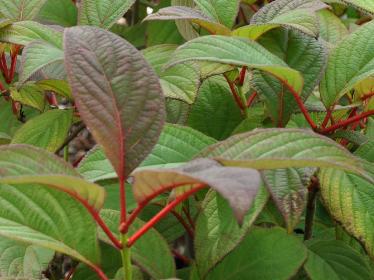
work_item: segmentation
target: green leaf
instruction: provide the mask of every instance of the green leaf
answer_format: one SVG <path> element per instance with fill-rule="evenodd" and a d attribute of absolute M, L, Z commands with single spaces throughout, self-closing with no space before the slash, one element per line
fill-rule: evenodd
<path fill-rule="evenodd" d="M 104 203 L 105 193 L 103 189 L 97 185 L 88 182 L 82 179 L 74 169 L 60 158 L 42 149 L 28 145 L 16 144 L 0 147 L 0 183 L 9 184 L 40 184 L 63 191 L 80 200 L 85 201 L 90 205 L 96 209 L 100 209 Z"/>
<path fill-rule="evenodd" d="M 134 4 L 135 0 L 116 0 L 112 1 L 108 0 L 82 0 L 80 3 L 78 13 L 78 25 L 92 25 L 97 26 L 104 29 L 108 29 L 127 12 L 128 9 Z"/>
<path fill-rule="evenodd" d="M 77 9 L 73 1 L 69 0 L 48 0 L 44 5 L 38 15 L 38 20 L 45 23 L 51 24 L 55 24 L 66 27 L 73 26 L 77 25 Z"/>
<path fill-rule="evenodd" d="M 98 248 L 96 232 L 97 230 L 95 223 L 85 208 L 79 203 L 64 193 L 38 185 L 27 184 L 26 186 L 10 185 L 0 184 L 0 235 L 7 238 L 57 251 L 70 256 L 91 266 L 95 265 L 99 262 L 100 256 Z"/>
<path fill-rule="evenodd" d="M 243 119 L 240 110 L 235 102 L 229 87 L 226 81 L 223 77 L 211 77 L 204 81 L 199 90 L 199 94 L 195 104 L 193 104 L 188 116 L 188 125 L 193 128 L 209 136 L 219 140 L 225 139 L 231 135 L 233 131 Z"/>
<path fill-rule="evenodd" d="M 197 219 L 195 227 L 195 237 L 194 242 L 196 262 L 199 273 L 202 278 L 216 265 L 233 250 L 236 248 L 246 235 L 255 220 L 265 205 L 268 200 L 269 195 L 265 189 L 261 187 L 253 202 L 253 204 L 245 216 L 243 223 L 241 227 L 235 222 L 231 209 L 227 202 L 219 195 L 211 190 L 206 196 L 201 207 L 201 211 Z"/>
<path fill-rule="evenodd" d="M 367 160 L 374 163 L 374 140 L 369 140 L 369 141 L 363 144 L 356 150 L 354 154 L 357 156 Z"/>
<path fill-rule="evenodd" d="M 52 91 L 57 94 L 70 100 L 72 100 L 72 95 L 70 86 L 67 81 L 63 80 L 59 80 L 49 79 L 47 80 L 41 80 L 37 82 L 36 83 L 38 87 L 45 91 Z"/>
<path fill-rule="evenodd" d="M 196 5 L 200 8 L 202 12 L 211 18 L 220 23 L 230 28 L 232 27 L 235 21 L 239 9 L 239 5 L 240 1 L 238 0 L 195 0 Z"/>
<path fill-rule="evenodd" d="M 25 105 L 27 105 L 36 109 L 40 111 L 43 111 L 45 107 L 45 95 L 41 88 L 40 88 L 36 85 L 31 83 L 27 83 L 22 86 L 19 90 L 17 90 L 13 88 L 10 89 L 10 93 L 13 100 L 17 101 Z"/>
<path fill-rule="evenodd" d="M 264 25 L 267 27 L 271 27 L 274 25 L 295 28 L 307 34 L 314 36 L 314 37 L 318 35 L 319 27 L 316 12 L 329 6 L 318 0 L 278 0 L 266 5 L 255 14 L 251 19 L 251 25 L 246 28 L 250 29 L 252 25 Z"/>
<path fill-rule="evenodd" d="M 1 118 L 0 125 L 0 133 L 4 136 L 2 137 L 11 138 L 13 136 L 16 131 L 22 124 L 13 113 L 12 111 L 12 107 L 11 103 L 4 100 L 4 98 L 0 98 L 0 120 Z"/>
<path fill-rule="evenodd" d="M 37 16 L 41 8 L 47 0 L 0 0 L 0 12 L 3 17 L 17 21 L 30 20 Z"/>
<path fill-rule="evenodd" d="M 182 36 L 186 41 L 191 40 L 199 36 L 198 32 L 195 30 L 193 24 L 188 20 L 176 20 L 175 23 L 179 31 Z M 195 5 L 193 0 L 171 0 L 171 5 L 174 6 L 184 6 L 188 7 L 193 8 Z"/>
<path fill-rule="evenodd" d="M 325 205 L 333 218 L 339 222 L 346 230 L 363 244 L 368 254 L 373 258 L 374 256 L 374 224 L 371 218 L 374 213 L 373 202 L 374 192 L 374 184 L 356 175 L 339 170 L 329 169 L 323 169 L 318 176 L 320 180 L 321 190 L 321 195 Z"/>
<path fill-rule="evenodd" d="M 100 249 L 101 253 L 104 257 L 102 258 L 102 262 L 100 266 L 101 269 L 105 274 L 108 278 L 113 279 L 116 274 L 118 269 L 122 267 L 121 255 L 119 250 L 103 242 L 100 242 Z M 71 280 L 97 280 L 98 278 L 97 274 L 86 265 L 82 263 L 79 264 L 72 277 Z"/>
<path fill-rule="evenodd" d="M 141 237 L 131 248 L 131 255 L 132 259 L 140 268 L 154 279 L 167 279 L 175 276 L 175 264 L 169 248 L 168 244 L 156 230 L 151 229 Z M 118 232 L 119 216 L 119 211 L 104 209 L 99 213 L 110 229 L 114 232 Z M 134 234 L 136 230 L 140 229 L 145 223 L 138 219 L 137 218 L 129 229 L 129 235 Z M 108 242 L 109 241 L 104 233 L 100 231 L 99 234 L 100 238 Z"/>
<path fill-rule="evenodd" d="M 354 32 L 342 40 L 330 53 L 326 71 L 320 86 L 320 91 L 322 100 L 327 109 L 328 108 L 335 104 L 341 97 L 347 93 L 358 84 L 368 78 L 374 75 L 374 39 L 371 35 L 374 31 L 374 22 L 369 22 L 359 28 Z"/>
<path fill-rule="evenodd" d="M 26 45 L 34 41 L 43 41 L 55 46 L 58 48 L 62 48 L 62 33 L 52 28 L 33 21 L 20 21 L 22 22 L 17 22 L 0 29 L 0 41 L 7 42 L 15 44 Z"/>
<path fill-rule="evenodd" d="M 244 279 L 248 279 L 248 275 L 253 279 L 271 280 L 275 279 L 280 280 L 284 280 L 292 278 L 297 272 L 305 260 L 307 255 L 307 250 L 299 239 L 286 233 L 282 228 L 275 227 L 270 229 L 262 228 L 254 228 L 233 252 L 232 252 L 209 273 L 206 279 L 216 279 L 214 280 L 227 279 L 235 280 Z"/>
<path fill-rule="evenodd" d="M 259 43 L 288 64 L 292 68 L 298 71 L 302 76 L 304 80 L 304 86 L 300 95 L 302 100 L 306 100 L 319 82 L 327 61 L 327 53 L 323 44 L 314 38 L 293 30 L 280 30 L 278 29 L 270 32 L 260 38 Z M 253 85 L 262 98 L 263 96 L 269 112 L 274 123 L 280 126 L 284 126 L 288 121 L 291 115 L 298 107 L 294 97 L 290 91 L 278 80 L 267 73 L 256 71 L 253 78 Z"/>
<path fill-rule="evenodd" d="M 225 35 L 230 35 L 230 29 L 223 25 L 217 22 L 213 19 L 205 15 L 200 11 L 188 7 L 178 6 L 169 7 L 163 8 L 156 12 L 152 14 L 147 16 L 145 20 L 149 21 L 152 20 L 174 20 L 178 21 L 183 20 L 191 20 L 191 22 L 196 24 L 202 27 L 207 30 L 212 34 Z"/>
<path fill-rule="evenodd" d="M 217 141 L 191 128 L 177 125 L 166 124 L 163 129 L 158 142 L 146 159 L 142 162 L 141 167 L 167 167 L 174 166 L 193 159 L 200 151 Z M 81 162 L 78 168 L 80 174 L 88 180 L 94 182 L 99 180 L 117 177 L 113 169 L 102 150 L 103 149 L 93 148 Z"/>
<path fill-rule="evenodd" d="M 169 244 L 172 244 L 180 238 L 186 234 L 186 229 L 176 217 L 173 213 L 169 213 L 159 221 L 157 223 L 154 227 L 165 239 Z M 154 204 L 155 200 L 150 204 L 145 207 L 140 214 L 139 218 L 144 221 L 148 221 L 164 208 L 163 198 L 161 198 L 159 203 L 155 203 Z M 174 212 L 178 213 L 183 219 L 187 219 L 186 218 L 181 210 L 175 208 Z"/>
<path fill-rule="evenodd" d="M 368 0 L 341 0 L 341 2 L 342 2 L 357 8 L 360 10 L 374 14 L 374 4 L 372 1 Z"/>
<path fill-rule="evenodd" d="M 324 10 L 318 11 L 318 15 L 320 28 L 320 37 L 329 43 L 333 45 L 335 45 L 347 35 L 348 35 L 348 31 L 347 29 L 341 20 L 335 14 L 330 11 L 326 9 L 327 10 Z"/>
<path fill-rule="evenodd" d="M 182 163 L 191 160 L 206 147 L 215 143 L 215 140 L 191 128 L 178 125 L 167 124 L 164 128 L 158 142 L 148 157 L 142 162 L 141 167 L 159 167 L 172 164 Z"/>
<path fill-rule="evenodd" d="M 228 200 L 238 222 L 242 223 L 244 216 L 252 204 L 252 202 L 260 186 L 261 180 L 259 173 L 255 170 L 240 168 L 223 167 L 214 160 L 206 159 L 196 159 L 186 164 L 174 169 L 160 168 L 138 170 L 133 173 L 134 182 L 133 187 L 134 196 L 138 203 L 143 203 L 154 194 L 163 191 L 169 190 L 178 186 L 200 184 L 208 185 L 221 194 L 224 198 Z"/>
<path fill-rule="evenodd" d="M 239 66 L 246 66 L 252 69 L 257 69 L 271 74 L 283 81 L 291 87 L 297 92 L 300 93 L 303 87 L 303 79 L 299 72 L 288 67 L 286 63 L 266 50 L 256 42 L 243 38 L 233 37 L 217 36 L 211 35 L 213 36 L 203 36 L 190 41 L 179 47 L 174 54 L 169 66 L 188 61 L 206 61 Z"/>
<path fill-rule="evenodd" d="M 50 110 L 30 120 L 17 131 L 13 138 L 12 143 L 19 144 L 28 144 L 43 148 L 51 152 L 55 152 L 63 143 L 69 131 L 70 127 L 72 123 L 73 112 L 70 110 Z"/>
<path fill-rule="evenodd" d="M 226 140 L 216 144 L 210 147 L 199 156 L 208 156 L 217 160 L 225 165 L 230 166 L 245 167 L 263 170 L 269 169 L 314 167 L 327 168 L 334 168 L 351 171 L 364 177 L 374 183 L 374 178 L 364 168 L 364 164 L 361 159 L 354 156 L 347 150 L 335 142 L 328 138 L 307 130 L 297 129 L 276 129 L 257 129 L 251 132 L 241 134 L 233 136 Z"/>
<path fill-rule="evenodd" d="M 164 120 L 164 101 L 160 85 L 157 76 L 138 51 L 129 43 L 117 36 L 107 31 L 92 27 L 74 27 L 65 30 L 64 40 L 65 48 L 65 61 L 69 82 L 82 119 L 90 129 L 97 142 L 101 145 L 119 177 L 125 177 L 133 171 L 146 157 L 156 143 L 161 131 Z"/>
<path fill-rule="evenodd" d="M 36 41 L 27 45 L 23 51 L 21 62 L 21 67 L 20 71 L 19 82 L 22 83 L 26 82 L 29 78 L 39 70 L 53 63 L 60 62 L 62 63 L 64 56 L 63 50 L 43 41 Z"/>
<path fill-rule="evenodd" d="M 195 64 L 191 63 L 179 64 L 164 71 L 164 65 L 170 58 L 177 46 L 175 45 L 158 45 L 146 49 L 142 52 L 145 58 L 151 65 L 160 78 L 160 81 L 165 97 L 168 97 L 181 100 L 191 104 L 195 101 L 200 84 L 200 74 Z"/>
<path fill-rule="evenodd" d="M 43 271 L 47 268 L 49 263 L 53 257 L 54 252 L 50 250 L 32 245 L 26 244 L 9 239 L 4 238 L 0 238 L 0 279 L 24 279 L 33 280 L 46 279 L 41 277 Z"/>
<path fill-rule="evenodd" d="M 366 279 L 368 280 L 374 278 L 364 258 L 357 252 L 343 242 L 336 240 L 330 240 L 328 241 L 320 241 L 309 243 L 307 243 L 308 247 L 308 258 L 304 266 L 307 273 L 311 280 L 329 279 L 333 280 L 348 279 Z"/>
<path fill-rule="evenodd" d="M 266 170 L 263 173 L 263 178 L 268 189 L 274 201 L 285 220 L 287 225 L 287 232 L 292 233 L 294 228 L 297 226 L 303 213 L 306 204 L 307 190 L 311 176 L 315 173 L 315 168 L 309 168 L 301 169 L 290 168 L 286 169 Z"/>

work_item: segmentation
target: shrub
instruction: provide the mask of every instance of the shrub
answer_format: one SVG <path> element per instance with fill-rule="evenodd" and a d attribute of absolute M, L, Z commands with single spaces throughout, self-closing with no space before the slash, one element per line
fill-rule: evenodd
<path fill-rule="evenodd" d="M 160 1 L 108 0 L 0 0 L 0 92 L 0 279 L 7 279 L 270 279 L 373 279 L 374 233 L 374 119 L 374 29 L 372 1 L 354 0 L 335 1 L 297 0 L 254 1 L 250 0 L 183 0 Z M 97 145 L 87 152 L 74 150 L 76 138 L 83 130 L 93 136 Z"/>

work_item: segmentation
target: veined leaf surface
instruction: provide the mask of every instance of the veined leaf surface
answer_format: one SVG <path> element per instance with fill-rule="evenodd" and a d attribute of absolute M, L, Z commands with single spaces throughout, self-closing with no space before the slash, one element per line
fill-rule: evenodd
<path fill-rule="evenodd" d="M 157 142 L 164 120 L 164 100 L 158 78 L 142 56 L 134 47 L 123 39 L 107 31 L 92 27 L 74 27 L 65 30 L 64 40 L 65 48 L 65 63 L 69 81 L 82 118 L 90 129 L 95 139 L 103 148 L 107 157 L 111 162 L 118 175 L 123 178 L 132 172 L 145 158 Z"/>

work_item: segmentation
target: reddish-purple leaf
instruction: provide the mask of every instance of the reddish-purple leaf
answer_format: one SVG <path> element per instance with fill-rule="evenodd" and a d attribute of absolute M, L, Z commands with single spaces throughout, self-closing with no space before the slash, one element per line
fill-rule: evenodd
<path fill-rule="evenodd" d="M 141 54 L 133 46 L 123 39 L 107 31 L 93 27 L 74 27 L 66 29 L 64 34 L 65 64 L 69 82 L 72 88 L 72 92 L 82 119 L 88 126 L 97 142 L 102 145 L 106 155 L 111 162 L 119 177 L 124 178 L 134 170 L 148 154 L 157 141 L 164 121 L 164 100 L 158 78 Z"/>
<path fill-rule="evenodd" d="M 153 194 L 158 192 L 168 186 L 179 186 L 183 184 L 187 185 L 201 183 L 208 185 L 222 195 L 229 203 L 234 212 L 240 224 L 251 205 L 256 195 L 261 183 L 261 177 L 259 172 L 253 169 L 229 167 L 222 166 L 216 161 L 209 159 L 196 159 L 180 167 L 171 169 L 162 168 L 154 169 L 144 169 L 134 172 L 134 180 L 133 189 L 136 200 L 141 203 Z"/>

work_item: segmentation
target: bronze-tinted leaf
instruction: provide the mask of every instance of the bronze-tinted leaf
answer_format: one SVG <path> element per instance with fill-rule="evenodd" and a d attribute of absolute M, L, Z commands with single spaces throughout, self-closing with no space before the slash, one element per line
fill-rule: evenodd
<path fill-rule="evenodd" d="M 65 30 L 64 36 L 66 69 L 73 94 L 83 121 L 87 124 L 97 142 L 103 146 L 104 151 L 120 178 L 126 177 L 148 154 L 156 143 L 164 121 L 164 101 L 159 82 L 157 76 L 139 52 L 130 44 L 123 39 L 107 31 L 92 27 L 74 27 Z"/>
<path fill-rule="evenodd" d="M 261 178 L 259 172 L 252 169 L 228 167 L 224 167 L 214 160 L 208 159 L 196 159 L 180 167 L 172 169 L 145 169 L 133 172 L 134 178 L 133 190 L 136 200 L 140 203 L 145 200 L 153 194 L 168 186 L 174 186 L 187 185 L 201 183 L 208 185 L 221 194 L 227 200 L 234 211 L 236 217 L 240 223 L 250 207 L 254 198 L 256 195 L 261 183 Z"/>

